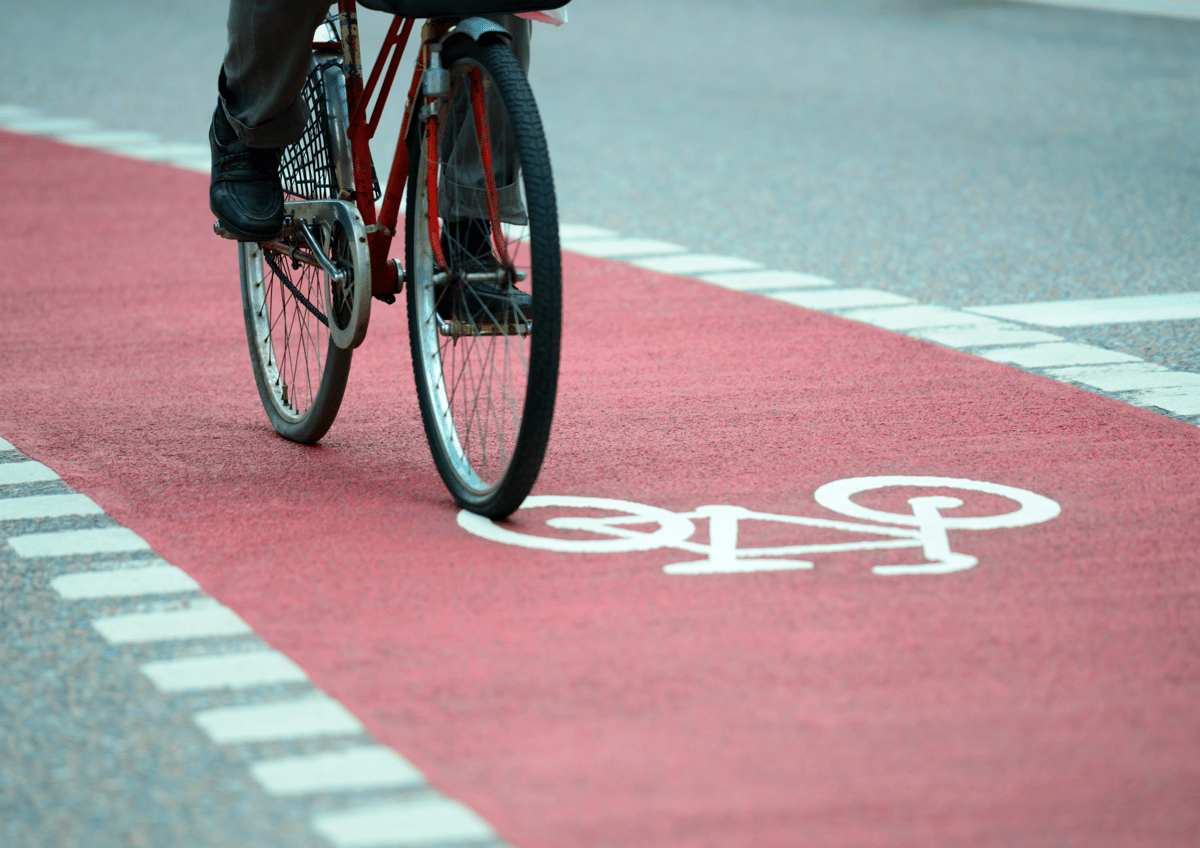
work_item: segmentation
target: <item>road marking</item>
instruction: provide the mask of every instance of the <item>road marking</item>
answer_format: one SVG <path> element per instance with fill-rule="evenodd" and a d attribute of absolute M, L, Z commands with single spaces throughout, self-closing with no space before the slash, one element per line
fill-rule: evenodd
<path fill-rule="evenodd" d="M 102 508 L 89 498 L 80 493 L 34 496 L 0 499 L 0 520 L 16 520 L 103 514 Z"/>
<path fill-rule="evenodd" d="M 686 252 L 686 248 L 672 243 L 651 239 L 625 238 L 594 238 L 596 239 L 564 240 L 562 244 L 563 249 L 584 255 L 599 258 L 628 258 L 644 256 L 680 253 Z"/>
<path fill-rule="evenodd" d="M 1171 17 L 1186 19 L 1200 19 L 1200 4 L 1194 0 L 1017 0 L 1029 4 L 1057 6 L 1115 13 L 1140 14 Z"/>
<path fill-rule="evenodd" d="M 761 264 L 749 260 L 726 256 L 695 254 L 683 254 L 632 260 L 631 264 L 662 273 L 692 276 L 705 273 L 744 271 L 762 269 Z"/>
<path fill-rule="evenodd" d="M 59 475 L 41 463 L 30 461 L 0 464 L 0 485 L 12 485 L 60 480 Z"/>
<path fill-rule="evenodd" d="M 980 351 L 978 355 L 991 360 L 1015 365 L 1026 368 L 1045 368 L 1059 366 L 1067 366 L 1129 362 L 1142 362 L 1138 357 L 1094 346 L 1067 342 L 1058 342 L 1015 347 L 993 348 Z"/>
<path fill-rule="evenodd" d="M 1063 381 L 1079 383 L 1106 391 L 1115 392 L 1170 388 L 1200 390 L 1200 374 L 1175 371 L 1152 363 L 1138 362 L 1105 366 L 1061 368 L 1049 371 L 1048 375 Z"/>
<path fill-rule="evenodd" d="M 744 291 L 758 291 L 772 289 L 787 289 L 825 287 L 833 287 L 837 283 L 826 278 L 802 273 L 766 270 L 749 272 L 711 273 L 698 275 L 699 279 L 728 289 Z"/>
<path fill-rule="evenodd" d="M 857 309 L 840 313 L 844 317 L 890 330 L 905 331 L 937 327 L 972 326 L 976 327 L 995 326 L 1003 326 L 1002 322 L 989 318 L 968 314 L 945 307 L 923 304 L 911 303 L 906 305 L 878 307 Z"/>
<path fill-rule="evenodd" d="M 8 544 L 22 558 L 67 556 L 90 554 L 129 552 L 149 550 L 150 546 L 137 534 L 123 526 L 26 534 L 7 538 Z"/>
<path fill-rule="evenodd" d="M 145 567 L 122 568 L 109 571 L 84 572 L 60 576 L 51 580 L 50 585 L 63 599 L 71 600 L 169 594 L 200 591 L 199 585 L 189 575 L 175 567 L 164 563 Z"/>
<path fill-rule="evenodd" d="M 850 309 L 857 307 L 892 305 L 912 303 L 912 299 L 880 290 L 846 288 L 797 291 L 781 291 L 765 293 L 765 296 L 807 308 L 825 311 L 830 310 Z"/>
<path fill-rule="evenodd" d="M 34 113 L 30 113 L 24 116 L 18 116 L 5 119 L 4 128 L 26 134 L 40 134 L 49 135 L 93 130 L 97 128 L 93 121 L 82 119 L 45 117 Z"/>
<path fill-rule="evenodd" d="M 190 657 L 146 663 L 140 668 L 161 692 L 199 691 L 213 689 L 241 689 L 288 682 L 303 683 L 309 680 L 303 670 L 282 653 L 271 650 L 263 650 L 210 656 Z"/>
<path fill-rule="evenodd" d="M 1133 393 L 1134 402 L 1143 406 L 1154 406 L 1181 415 L 1200 415 L 1200 390 L 1163 388 Z"/>
<path fill-rule="evenodd" d="M 947 347 L 956 348 L 1030 344 L 1034 343 L 1061 342 L 1062 338 L 1053 334 L 1040 331 L 1029 330 L 1010 325 L 972 325 L 960 327 L 941 327 L 915 330 L 913 334 L 919 337 Z"/>
<path fill-rule="evenodd" d="M 362 734 L 363 728 L 359 721 L 339 703 L 322 693 L 291 701 L 213 709 L 199 712 L 193 717 L 198 725 L 216 744 L 239 744 L 334 736 Z"/>
<path fill-rule="evenodd" d="M 276 796 L 291 796 L 320 793 L 395 788 L 418 788 L 426 785 L 424 777 L 414 766 L 391 749 L 381 746 L 362 746 L 344 750 L 304 756 L 260 761 L 250 765 L 251 774 L 267 793 Z"/>
<path fill-rule="evenodd" d="M 1200 291 L 1182 293 L 1041 302 L 969 308 L 969 312 L 1036 325 L 1060 327 L 1078 327 L 1095 325 L 1200 319 Z"/>
<path fill-rule="evenodd" d="M 15 449 L 11 443 L 3 439 L 0 439 L 0 451 L 11 451 Z"/>
<path fill-rule="evenodd" d="M 251 634 L 251 628 L 231 610 L 214 601 L 207 600 L 184 610 L 127 614 L 97 618 L 92 623 L 94 628 L 111 644 L 125 644 Z"/>
<path fill-rule="evenodd" d="M 604 228 L 581 224 L 569 224 L 559 223 L 559 236 L 562 241 L 586 239 L 615 238 L 620 237 L 618 232 Z"/>
<path fill-rule="evenodd" d="M 467 807 L 450 798 L 417 798 L 410 802 L 376 805 L 339 812 L 316 815 L 313 821 L 314 828 L 338 848 L 388 848 L 392 846 L 411 848 L 431 848 L 495 839 L 495 833 L 488 824 Z"/>

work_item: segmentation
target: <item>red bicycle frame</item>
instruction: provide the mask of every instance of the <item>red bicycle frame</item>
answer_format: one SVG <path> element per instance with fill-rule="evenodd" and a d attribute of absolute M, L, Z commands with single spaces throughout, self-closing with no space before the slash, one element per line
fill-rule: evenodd
<path fill-rule="evenodd" d="M 374 137 L 415 21 L 394 16 L 366 83 L 363 79 L 355 0 L 338 0 L 339 42 L 314 43 L 314 48 L 342 52 L 349 112 L 348 136 L 352 153 L 356 191 L 354 200 L 366 225 L 371 264 L 372 292 L 378 296 L 398 293 L 402 283 L 396 263 L 387 261 L 398 222 L 399 207 L 410 165 L 407 139 L 417 107 L 419 89 L 430 60 L 430 45 L 436 43 L 453 25 L 428 23 L 422 27 L 421 45 L 407 95 L 401 128 L 382 202 L 377 214 L 372 188 L 374 179 L 368 142 Z M 471 73 L 471 93 L 474 121 L 486 177 L 486 197 L 491 228 L 498 255 L 506 266 L 511 264 L 499 217 L 498 195 L 491 163 L 491 147 L 479 69 Z M 438 230 L 437 189 L 438 170 L 436 160 L 427 167 L 430 243 L 437 266 L 446 267 Z M 433 156 L 437 150 L 437 112 L 427 118 L 428 149 Z"/>

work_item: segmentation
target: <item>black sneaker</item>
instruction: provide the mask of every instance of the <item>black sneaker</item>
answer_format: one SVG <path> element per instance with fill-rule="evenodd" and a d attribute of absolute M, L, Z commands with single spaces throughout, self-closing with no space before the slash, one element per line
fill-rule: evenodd
<path fill-rule="evenodd" d="M 447 223 L 442 232 L 443 254 L 450 265 L 451 287 L 440 300 L 447 306 L 438 310 L 456 313 L 459 319 L 481 324 L 525 324 L 531 320 L 532 296 L 518 289 L 498 274 L 496 280 L 467 280 L 467 274 L 499 271 L 502 266 L 492 249 L 489 222 L 477 219 L 466 219 Z"/>
<path fill-rule="evenodd" d="M 278 236 L 282 227 L 284 214 L 282 189 L 278 174 L 280 153 L 278 149 L 250 148 L 239 140 L 229 124 L 222 107 L 218 104 L 210 131 L 210 146 L 212 154 L 212 167 L 210 187 L 210 209 L 217 217 L 221 227 L 242 241 L 264 241 Z"/>

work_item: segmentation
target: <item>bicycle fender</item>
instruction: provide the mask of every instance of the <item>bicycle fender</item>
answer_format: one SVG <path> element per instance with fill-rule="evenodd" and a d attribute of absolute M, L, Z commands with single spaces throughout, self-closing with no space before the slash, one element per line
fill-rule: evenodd
<path fill-rule="evenodd" d="M 502 38 L 508 43 L 512 43 L 512 37 L 503 26 L 487 18 L 475 16 L 466 18 L 460 21 L 440 39 L 443 45 L 457 36 L 466 36 L 477 42 L 484 36 L 493 34 Z"/>

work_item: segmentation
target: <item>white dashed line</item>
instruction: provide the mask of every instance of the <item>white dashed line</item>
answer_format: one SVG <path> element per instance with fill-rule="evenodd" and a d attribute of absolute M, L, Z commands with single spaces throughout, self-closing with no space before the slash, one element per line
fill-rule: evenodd
<path fill-rule="evenodd" d="M 494 839 L 495 835 L 491 827 L 471 810 L 459 803 L 445 798 L 421 798 L 405 803 L 377 805 L 342 812 L 322 814 L 314 817 L 314 828 L 338 848 L 433 848 L 467 842 Z"/>
<path fill-rule="evenodd" d="M 1127 296 L 977 307 L 969 308 L 969 312 L 1041 326 L 1072 327 L 1156 321 L 1200 319 L 1200 291 L 1140 296 Z"/>
<path fill-rule="evenodd" d="M 766 296 L 802 307 L 819 310 L 836 310 L 860 307 L 894 305 L 913 303 L 912 299 L 881 290 L 865 289 L 839 288 L 837 289 L 821 289 L 797 291 L 785 291 L 767 292 Z"/>
<path fill-rule="evenodd" d="M 956 348 L 997 346 L 1055 342 L 1061 342 L 1062 338 L 1053 334 L 1009 325 L 972 325 L 960 327 L 939 327 L 915 330 L 912 334 L 944 346 Z"/>
<path fill-rule="evenodd" d="M 758 263 L 734 257 L 696 254 L 683 254 L 631 260 L 631 264 L 651 270 L 663 273 L 693 276 L 710 273 L 757 270 L 763 267 Z"/>
<path fill-rule="evenodd" d="M 242 689 L 271 684 L 307 682 L 308 678 L 301 668 L 280 652 L 266 650 L 212 656 L 190 657 L 146 663 L 142 667 L 143 672 L 162 692 L 179 692 L 218 689 Z"/>
<path fill-rule="evenodd" d="M 102 514 L 104 510 L 92 500 L 81 494 L 62 494 L 11 498 L 0 500 L 0 520 L 18 520 Z"/>
<path fill-rule="evenodd" d="M 292 701 L 213 709 L 197 713 L 194 718 L 198 726 L 217 744 L 240 744 L 359 734 L 364 732 L 360 722 L 338 702 L 323 694 L 316 694 Z"/>
<path fill-rule="evenodd" d="M 1138 357 L 1090 345 L 1065 342 L 1050 343 L 1011 347 L 991 348 L 980 351 L 978 355 L 991 360 L 1015 365 L 1027 368 L 1043 368 L 1142 361 Z"/>
<path fill-rule="evenodd" d="M 604 228 L 580 224 L 559 224 L 559 236 L 561 241 L 568 241 L 588 239 L 615 238 L 619 236 L 618 232 Z"/>
<path fill-rule="evenodd" d="M 830 287 L 837 285 L 834 281 L 813 275 L 791 272 L 765 270 L 763 271 L 728 273 L 709 273 L 697 275 L 699 279 L 728 289 L 742 291 L 760 291 L 772 289 L 788 289 Z"/>
<path fill-rule="evenodd" d="M 41 463 L 29 461 L 0 464 L 0 485 L 13 485 L 60 480 L 59 475 Z"/>
<path fill-rule="evenodd" d="M 417 769 L 391 749 L 381 746 L 364 746 L 306 756 L 261 761 L 250 765 L 251 773 L 267 793 L 277 796 L 291 796 L 320 793 L 393 788 L 417 788 L 425 785 L 424 777 Z"/>
<path fill-rule="evenodd" d="M 0 439 L 0 451 L 11 451 L 15 449 L 11 443 L 3 439 Z"/>
<path fill-rule="evenodd" d="M 65 600 L 100 598 L 130 597 L 200 591 L 199 585 L 183 571 L 173 566 L 163 564 L 144 567 L 122 568 L 109 571 L 98 571 L 78 573 L 60 576 L 50 580 L 50 586 Z"/>
<path fill-rule="evenodd" d="M 580 240 L 563 240 L 562 245 L 563 249 L 584 255 L 599 258 L 625 259 L 646 256 L 685 253 L 687 248 L 671 243 L 650 239 L 624 238 L 596 238 Z"/>
<path fill-rule="evenodd" d="M 1007 325 L 997 320 L 964 313 L 946 307 L 911 303 L 906 305 L 856 309 L 840 313 L 844 317 L 886 329 L 904 332 L 921 329 L 945 327 L 1002 327 Z"/>
<path fill-rule="evenodd" d="M 111 644 L 124 644 L 241 635 L 252 633 L 251 629 L 243 620 L 230 610 L 214 601 L 207 600 L 184 610 L 127 614 L 97 618 L 91 624 Z"/>
<path fill-rule="evenodd" d="M 122 553 L 149 550 L 150 546 L 137 534 L 123 526 L 74 530 L 27 534 L 8 538 L 8 545 L 22 558 L 67 556 L 109 553 Z"/>
<path fill-rule="evenodd" d="M 1152 363 L 1138 362 L 1106 366 L 1065 368 L 1048 371 L 1048 375 L 1060 380 L 1079 383 L 1110 392 L 1149 390 L 1166 388 L 1200 390 L 1200 374 L 1175 371 Z"/>
<path fill-rule="evenodd" d="M 1143 406 L 1154 406 L 1181 415 L 1200 415 L 1200 389 L 1182 389 L 1164 388 L 1133 393 L 1132 401 Z"/>

